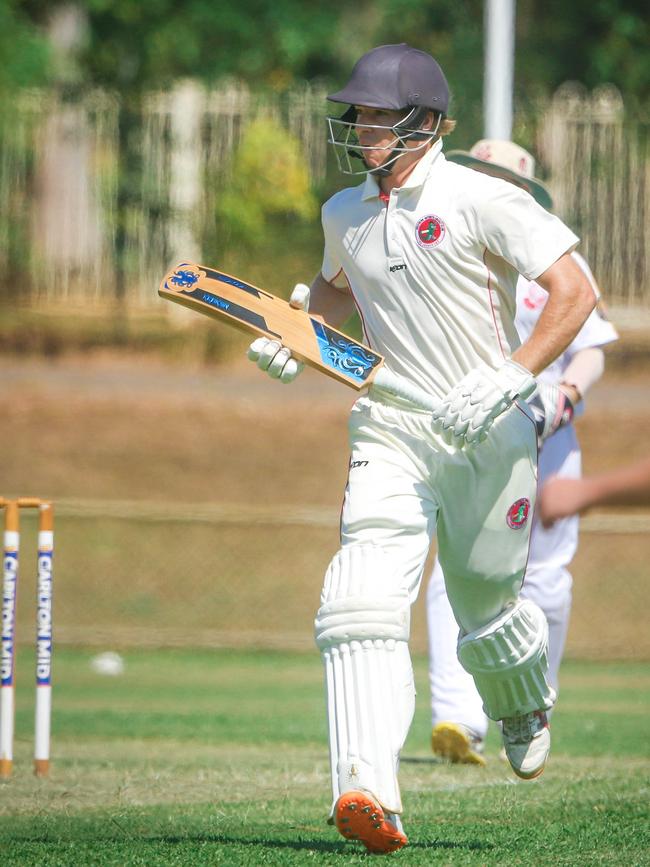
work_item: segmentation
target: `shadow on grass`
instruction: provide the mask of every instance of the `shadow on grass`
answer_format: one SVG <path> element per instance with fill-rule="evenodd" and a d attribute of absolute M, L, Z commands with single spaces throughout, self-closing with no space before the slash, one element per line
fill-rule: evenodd
<path fill-rule="evenodd" d="M 306 850 L 335 853 L 348 854 L 353 850 L 362 853 L 358 843 L 351 841 L 333 841 L 318 839 L 277 840 L 251 837 L 249 838 L 223 834 L 201 835 L 200 839 L 190 838 L 197 842 L 210 842 L 227 845 L 247 845 L 278 849 L 288 849 L 297 851 Z M 493 844 L 476 841 L 470 841 L 463 843 L 447 841 L 436 840 L 426 842 L 410 841 L 407 849 L 422 849 L 469 850 L 473 851 L 490 850 L 494 848 Z M 188 839 L 178 836 L 166 835 L 158 838 L 159 842 L 178 843 Z"/>
<path fill-rule="evenodd" d="M 364 854 L 358 843 L 344 840 L 337 841 L 299 838 L 291 840 L 271 839 L 259 837 L 247 837 L 224 834 L 152 835 L 141 835 L 125 832 L 122 837 L 99 835 L 96 842 L 106 844 L 138 841 L 139 845 L 188 846 L 210 844 L 228 846 L 247 846 L 271 849 L 280 849 L 348 855 L 352 853 Z M 441 840 L 410 841 L 406 848 L 413 850 L 452 850 L 486 851 L 494 849 L 494 844 L 477 841 L 457 842 Z M 60 838 L 54 841 L 51 835 L 41 834 L 13 838 L 13 843 L 49 844 L 65 842 Z M 84 842 L 88 842 L 88 837 L 84 835 Z"/>

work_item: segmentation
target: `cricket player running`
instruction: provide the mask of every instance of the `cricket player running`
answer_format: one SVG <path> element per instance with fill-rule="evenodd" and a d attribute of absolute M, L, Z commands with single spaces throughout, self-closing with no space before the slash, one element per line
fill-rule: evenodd
<path fill-rule="evenodd" d="M 344 173 L 363 177 L 360 184 L 334 194 L 321 211 L 325 244 L 322 268 L 310 287 L 295 288 L 290 302 L 305 307 L 336 328 L 357 308 L 368 344 L 384 355 L 389 371 L 428 391 L 440 404 L 434 412 L 421 411 L 374 386 L 354 404 L 349 423 L 351 459 L 342 512 L 341 547 L 327 569 L 315 629 L 325 668 L 333 797 L 330 819 L 344 837 L 361 841 L 370 852 L 387 853 L 406 844 L 397 774 L 400 753 L 413 717 L 415 694 L 408 644 L 410 607 L 416 598 L 432 536 L 436 534 L 450 602 L 461 633 L 457 650 L 462 666 L 472 675 L 488 716 L 502 722 L 505 749 L 515 774 L 527 779 L 541 774 L 551 745 L 546 715 L 556 696 L 546 678 L 547 624 L 537 604 L 519 599 L 536 490 L 537 436 L 532 414 L 525 401 L 537 387 L 535 377 L 568 346 L 597 302 L 591 286 L 570 254 L 579 238 L 525 192 L 508 183 L 445 161 L 441 138 L 455 126 L 447 116 L 449 92 L 442 70 L 431 56 L 404 44 L 377 47 L 359 59 L 346 86 L 328 98 L 347 107 L 340 118 L 329 118 L 330 138 Z M 536 280 L 550 297 L 529 339 L 521 346 L 514 325 L 517 274 Z M 289 382 L 301 367 L 277 341 L 260 338 L 252 344 L 248 355 L 273 377 Z"/>
<path fill-rule="evenodd" d="M 574 479 L 581 475 L 581 454 L 572 419 L 583 411 L 583 399 L 592 385 L 601 377 L 604 367 L 603 346 L 617 339 L 617 332 L 596 308 L 590 315 L 577 336 L 560 356 L 539 375 L 537 392 L 529 400 L 537 421 L 539 445 L 539 487 L 551 476 Z M 442 566 L 437 558 L 427 589 L 427 616 L 429 635 L 429 669 L 432 717 L 432 746 L 435 753 L 454 762 L 484 765 L 483 744 L 488 725 L 481 698 L 470 675 L 460 665 L 456 652 L 458 628 L 447 597 Z M 520 596 L 538 605 L 545 614 L 549 629 L 548 664 L 547 679 L 557 693 L 560 667 L 570 615 L 572 578 L 568 568 L 578 546 L 578 516 L 567 517 L 548 530 L 542 526 L 536 515 L 532 527 L 528 562 Z M 469 152 L 451 151 L 447 159 L 511 182 L 527 190 L 543 207 L 552 208 L 552 199 L 547 189 L 534 175 L 534 158 L 526 150 L 509 141 L 483 140 L 476 143 Z M 546 291 L 534 281 L 519 276 L 516 289 L 516 327 L 521 341 L 526 340 L 534 328 L 548 298 Z M 597 297 L 600 292 L 584 259 L 574 252 L 572 256 L 585 273 Z"/>

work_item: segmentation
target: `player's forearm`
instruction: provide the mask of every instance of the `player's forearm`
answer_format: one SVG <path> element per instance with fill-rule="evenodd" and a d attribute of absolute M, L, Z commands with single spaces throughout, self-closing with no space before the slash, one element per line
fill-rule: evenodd
<path fill-rule="evenodd" d="M 592 386 L 601 378 L 604 370 L 604 351 L 597 347 L 590 347 L 578 351 L 566 368 L 562 377 L 561 387 L 567 392 L 574 403 L 584 397 Z"/>
<path fill-rule="evenodd" d="M 311 285 L 310 303 L 309 310 L 310 314 L 320 319 L 335 328 L 341 327 L 355 311 L 354 301 L 347 287 L 339 288 L 330 283 L 319 273 L 314 279 Z"/>
<path fill-rule="evenodd" d="M 582 272 L 569 255 L 565 255 L 536 279 L 538 283 L 549 292 L 549 298 L 529 338 L 513 355 L 513 359 L 536 375 L 544 369 L 558 357 L 574 339 L 597 302 L 593 289 Z"/>
<path fill-rule="evenodd" d="M 585 484 L 584 497 L 584 508 L 594 505 L 650 506 L 650 458 L 627 467 L 607 473 L 589 477 L 583 480 Z"/>
<path fill-rule="evenodd" d="M 593 307 L 580 302 L 556 299 L 552 307 L 550 298 L 529 339 L 513 353 L 513 359 L 536 375 L 550 365 L 570 344 L 574 339 Z"/>

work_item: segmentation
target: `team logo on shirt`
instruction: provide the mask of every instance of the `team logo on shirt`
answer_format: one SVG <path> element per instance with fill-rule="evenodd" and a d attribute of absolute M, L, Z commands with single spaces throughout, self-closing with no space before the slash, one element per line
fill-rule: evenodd
<path fill-rule="evenodd" d="M 530 511 L 530 500 L 527 498 L 520 498 L 513 503 L 508 510 L 506 516 L 506 520 L 509 527 L 513 529 L 522 529 L 527 523 Z"/>
<path fill-rule="evenodd" d="M 418 221 L 416 227 L 416 239 L 419 246 L 430 249 L 439 245 L 442 241 L 445 235 L 446 229 L 445 225 L 441 219 L 434 215 L 427 215 Z"/>

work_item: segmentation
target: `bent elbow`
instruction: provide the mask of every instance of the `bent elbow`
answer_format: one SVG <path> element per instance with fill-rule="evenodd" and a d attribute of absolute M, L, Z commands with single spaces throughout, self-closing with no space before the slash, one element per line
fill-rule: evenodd
<path fill-rule="evenodd" d="M 584 314 L 585 320 L 596 307 L 599 299 L 597 294 L 592 285 L 586 279 L 580 282 L 578 289 L 574 297 L 575 306 L 581 310 Z"/>

